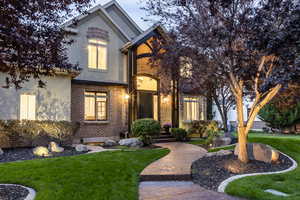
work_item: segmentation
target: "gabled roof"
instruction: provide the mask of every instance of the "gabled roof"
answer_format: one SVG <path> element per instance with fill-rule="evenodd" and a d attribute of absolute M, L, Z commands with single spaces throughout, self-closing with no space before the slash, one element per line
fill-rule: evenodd
<path fill-rule="evenodd" d="M 158 33 L 165 37 L 167 37 L 167 32 L 165 28 L 159 23 L 157 23 L 151 26 L 151 27 L 135 38 L 131 41 L 125 44 L 121 49 L 121 51 L 125 52 L 130 48 L 144 42 L 144 41 L 157 34 Z"/>
<path fill-rule="evenodd" d="M 111 22 L 113 26 L 115 26 L 120 33 L 129 41 L 131 40 L 129 36 L 120 28 L 118 24 L 114 22 L 114 21 L 109 15 L 102 5 L 98 5 L 92 8 L 87 11 L 87 14 L 81 14 L 74 18 L 70 20 L 69 20 L 63 24 L 63 28 L 64 26 L 68 31 L 73 30 L 75 34 L 76 30 L 77 29 L 68 29 L 74 22 L 74 20 L 78 20 L 79 21 L 87 17 L 91 14 L 93 13 L 100 12 Z"/>
<path fill-rule="evenodd" d="M 128 14 L 120 5 L 116 0 L 112 0 L 109 2 L 104 5 L 103 4 L 103 8 L 107 9 L 108 8 L 114 5 L 115 5 L 124 16 L 126 16 L 126 17 L 133 26 L 141 33 L 143 33 L 143 31 L 136 23 Z"/>

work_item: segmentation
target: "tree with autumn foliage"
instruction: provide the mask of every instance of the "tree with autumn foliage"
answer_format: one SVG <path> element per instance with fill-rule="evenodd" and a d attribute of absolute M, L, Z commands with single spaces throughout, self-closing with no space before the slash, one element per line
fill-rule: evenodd
<path fill-rule="evenodd" d="M 69 63 L 65 52 L 66 44 L 69 44 L 73 41 L 65 39 L 66 31 L 61 25 L 64 21 L 70 18 L 75 14 L 74 10 L 82 13 L 89 5 L 91 0 L 25 0 L 0 0 L 0 72 L 7 74 L 6 83 L 5 87 L 16 86 L 14 87 L 19 88 L 23 82 L 32 79 L 30 78 L 38 79 L 40 87 L 44 85 L 41 76 L 53 76 L 58 70 L 69 71 L 76 70 L 77 66 Z"/>
<path fill-rule="evenodd" d="M 168 69 L 173 73 L 181 67 L 179 56 L 190 63 L 189 74 L 198 73 L 197 78 L 192 81 L 204 84 L 218 83 L 225 81 L 234 96 L 237 115 L 239 151 L 238 159 L 246 164 L 249 160 L 247 153 L 247 136 L 259 111 L 281 91 L 286 89 L 288 85 L 299 81 L 300 73 L 300 8 L 299 1 L 287 0 L 188 0 L 184 3 L 172 0 L 147 0 L 146 10 L 152 15 L 160 17 L 160 21 L 169 29 L 172 39 L 160 43 L 161 48 L 167 51 L 158 51 L 153 57 L 152 62 L 159 62 L 163 68 Z M 245 97 L 252 97 L 253 103 L 248 116 L 244 119 L 244 101 Z"/>

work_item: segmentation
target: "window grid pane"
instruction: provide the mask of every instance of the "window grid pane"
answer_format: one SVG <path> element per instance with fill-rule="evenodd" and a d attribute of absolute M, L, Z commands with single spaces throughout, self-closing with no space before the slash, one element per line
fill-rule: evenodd
<path fill-rule="evenodd" d="M 85 120 L 92 120 L 94 121 L 99 120 L 104 121 L 102 120 L 107 120 L 107 93 L 99 92 L 85 92 Z"/>
<path fill-rule="evenodd" d="M 199 120 L 199 102 L 198 98 L 186 97 L 185 96 L 183 105 L 184 107 L 184 116 L 185 120 L 190 121 L 195 120 Z"/>
<path fill-rule="evenodd" d="M 98 40 L 94 39 L 90 39 L 89 41 L 88 50 L 88 67 L 92 69 L 108 70 L 107 69 L 107 42 L 105 41 Z"/>

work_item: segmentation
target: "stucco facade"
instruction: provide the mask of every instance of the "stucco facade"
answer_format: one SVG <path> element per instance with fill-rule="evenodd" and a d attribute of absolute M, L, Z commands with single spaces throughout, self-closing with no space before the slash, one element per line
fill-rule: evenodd
<path fill-rule="evenodd" d="M 43 81 L 47 84 L 45 88 L 39 88 L 38 85 L 37 80 L 31 80 L 23 84 L 21 89 L 10 88 L 8 89 L 4 88 L 0 88 L 0 119 L 3 120 L 20 120 L 20 94 L 28 94 L 35 95 L 36 120 L 48 120 L 61 121 L 59 120 L 70 121 L 71 119 L 71 109 L 70 105 L 71 101 L 71 76 L 63 75 L 53 77 L 43 77 Z M 5 79 L 7 75 L 3 73 L 0 73 L 0 85 L 5 85 Z"/>

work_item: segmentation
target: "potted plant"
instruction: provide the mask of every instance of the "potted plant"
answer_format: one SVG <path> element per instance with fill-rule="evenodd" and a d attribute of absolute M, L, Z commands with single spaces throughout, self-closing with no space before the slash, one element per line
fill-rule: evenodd
<path fill-rule="evenodd" d="M 166 134 L 169 134 L 170 133 L 170 129 L 172 126 L 172 124 L 170 123 L 165 123 L 163 126 L 164 129 Z"/>

